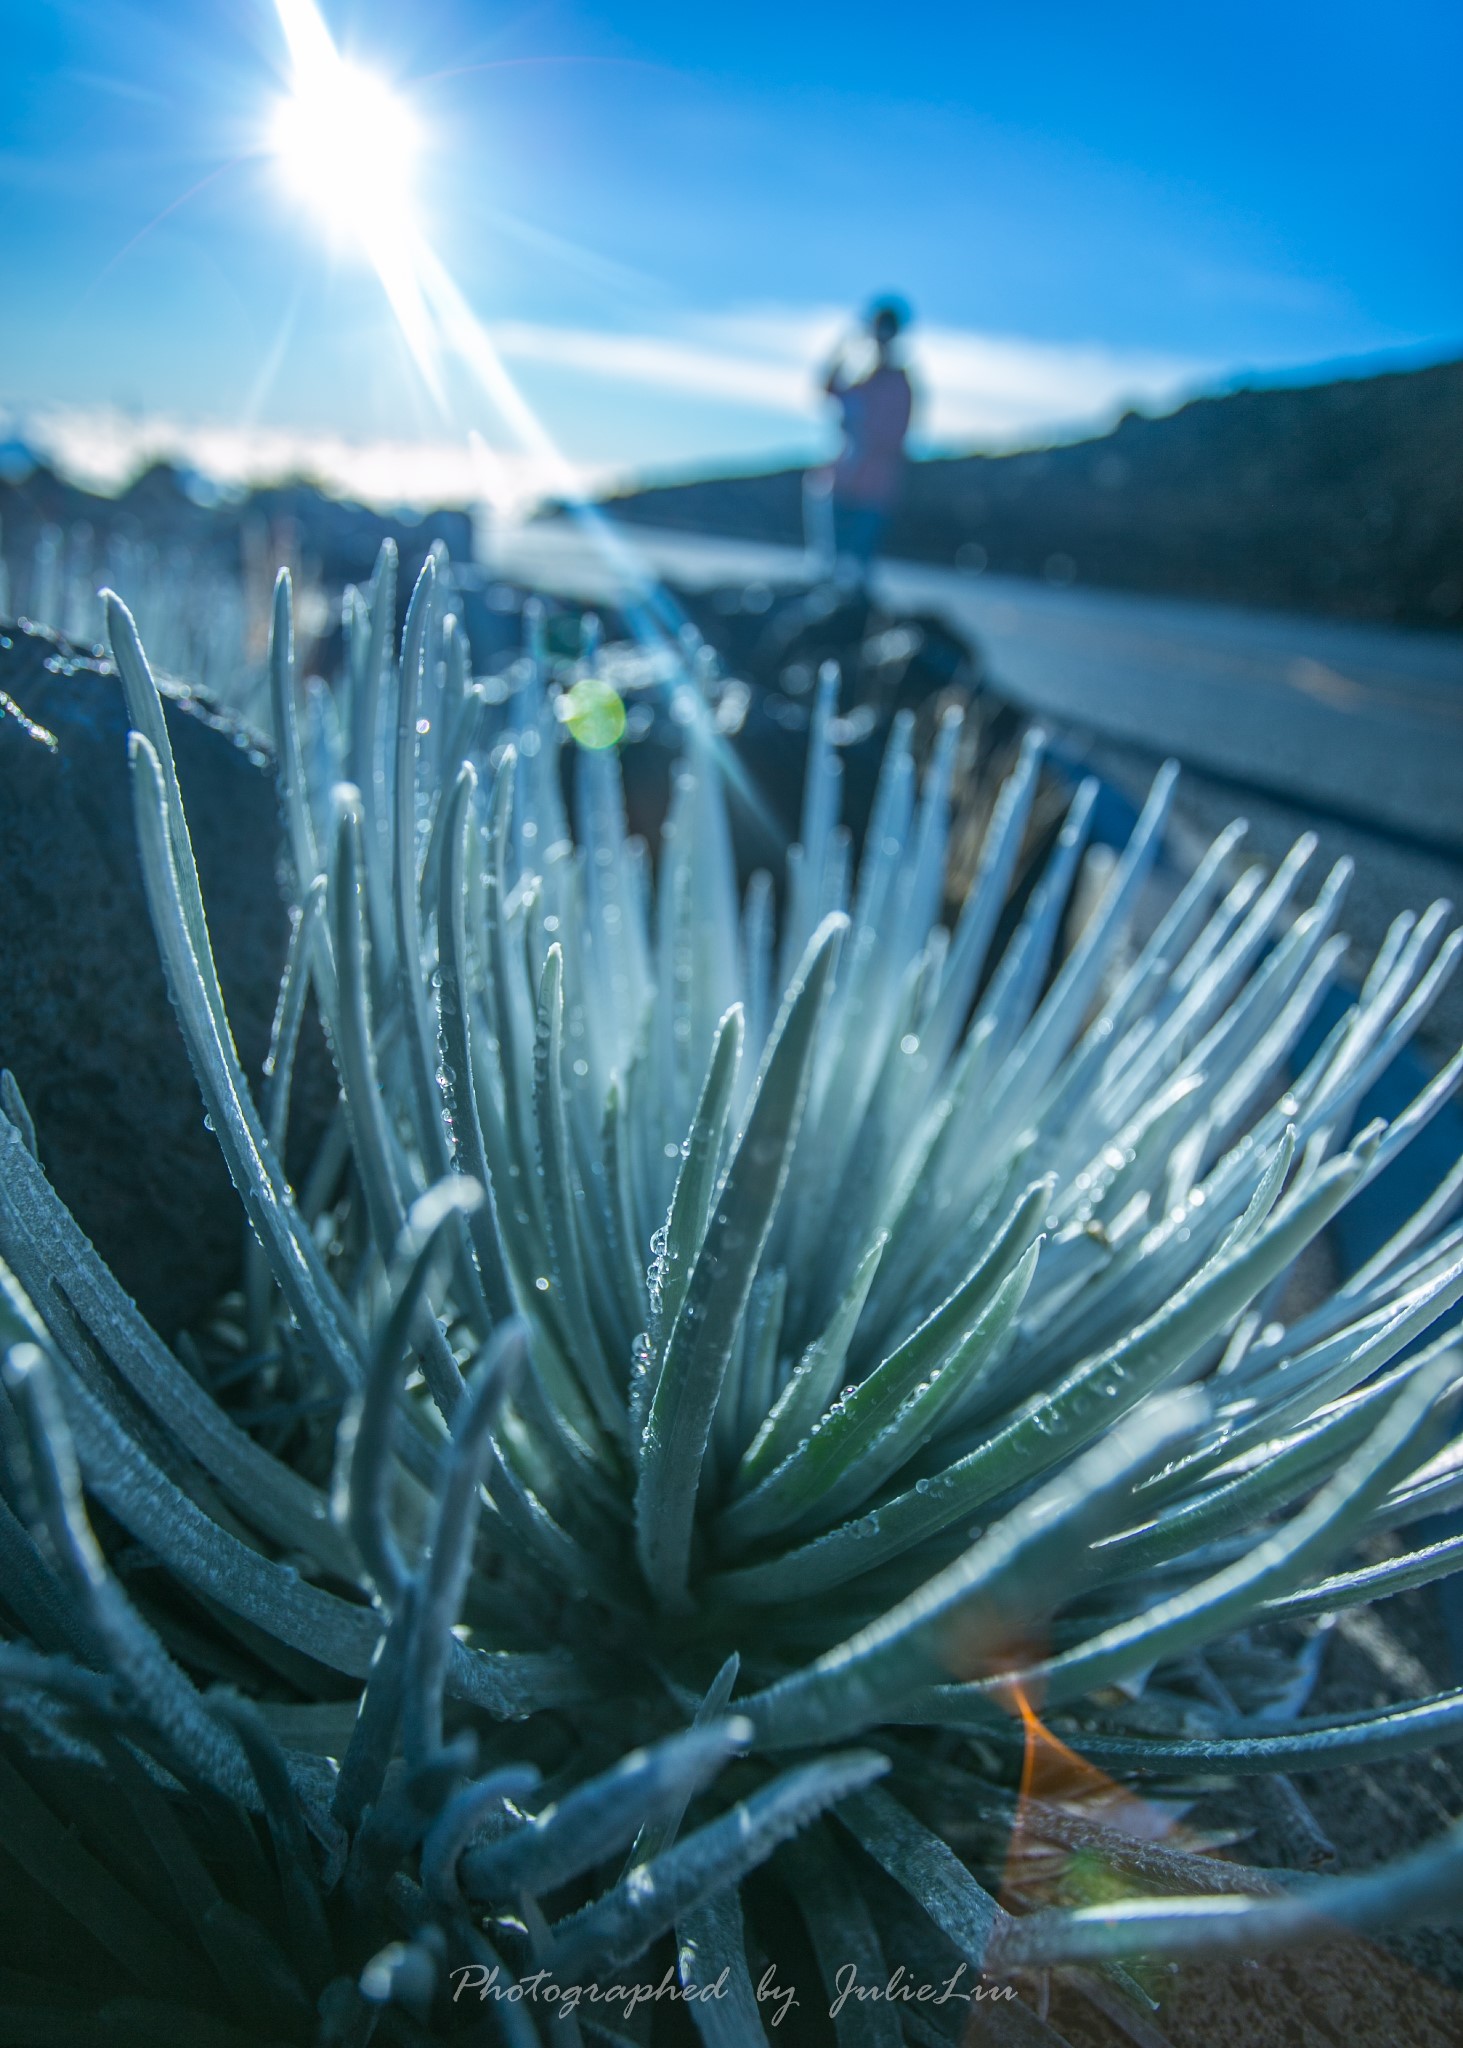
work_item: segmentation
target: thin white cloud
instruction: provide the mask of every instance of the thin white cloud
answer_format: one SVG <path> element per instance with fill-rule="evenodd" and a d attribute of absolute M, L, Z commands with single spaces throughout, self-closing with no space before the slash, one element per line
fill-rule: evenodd
<path fill-rule="evenodd" d="M 665 334 L 637 334 L 517 323 L 499 324 L 490 330 L 498 350 L 509 361 L 571 370 L 594 379 L 677 392 L 783 414 L 807 414 L 810 403 L 810 377 L 807 364 L 763 358 Z"/>
<path fill-rule="evenodd" d="M 1104 423 L 1125 403 L 1166 404 L 1218 372 L 1215 364 L 1148 351 L 1114 349 L 1098 343 L 1058 343 L 952 328 L 918 327 L 912 331 L 911 363 L 923 393 L 922 436 L 927 443 L 1001 442 Z M 816 372 L 849 326 L 848 315 L 830 307 L 771 307 L 693 319 L 678 333 L 623 333 L 515 323 L 494 329 L 496 345 L 511 360 L 569 370 L 596 381 L 670 390 L 811 422 L 817 418 Z"/>
<path fill-rule="evenodd" d="M 931 440 L 961 442 L 990 438 L 1004 442 L 1042 431 L 1103 424 L 1125 404 L 1166 405 L 1214 373 L 1214 365 L 1143 351 L 1116 350 L 1097 344 L 1063 344 L 934 328 L 921 337 L 918 354 L 929 399 L 925 433 Z"/>

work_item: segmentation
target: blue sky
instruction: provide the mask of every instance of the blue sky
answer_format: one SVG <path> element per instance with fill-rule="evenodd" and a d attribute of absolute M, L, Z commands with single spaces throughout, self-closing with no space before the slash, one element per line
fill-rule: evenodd
<path fill-rule="evenodd" d="M 926 445 L 1008 445 L 1239 377 L 1372 357 L 1435 358 L 1463 347 L 1463 188 L 1455 130 L 1463 19 L 1453 0 L 1197 5 L 869 5 L 866 0 L 741 0 L 736 9 L 636 0 L 598 6 L 322 0 L 338 45 L 400 86 L 424 141 L 415 181 L 428 239 L 554 442 L 587 478 L 804 455 L 826 438 L 810 374 L 849 308 L 890 287 L 914 301 Z M 260 148 L 288 69 L 274 0 L 0 0 L 7 74 L 0 133 L 0 401 L 100 473 L 170 440 L 226 471 L 302 457 L 377 495 L 533 487 L 545 464 L 467 374 L 450 366 L 434 403 L 359 249 L 330 241 Z"/>

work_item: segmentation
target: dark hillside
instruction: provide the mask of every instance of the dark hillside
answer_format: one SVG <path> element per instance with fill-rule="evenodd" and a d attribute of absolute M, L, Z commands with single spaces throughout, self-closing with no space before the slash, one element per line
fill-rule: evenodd
<path fill-rule="evenodd" d="M 911 464 L 905 497 L 889 535 L 889 553 L 909 558 L 1129 589 L 1323 612 L 1357 619 L 1463 628 L 1463 361 L 1298 388 L 1247 389 L 1192 401 L 1165 418 L 1129 414 L 1101 438 L 1026 453 L 931 459 Z M 620 520 L 796 544 L 801 539 L 801 470 L 703 480 L 615 496 L 608 507 Z"/>

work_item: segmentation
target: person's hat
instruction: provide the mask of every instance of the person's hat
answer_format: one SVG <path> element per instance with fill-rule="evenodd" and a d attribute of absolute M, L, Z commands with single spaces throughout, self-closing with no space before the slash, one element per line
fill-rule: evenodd
<path fill-rule="evenodd" d="M 870 302 L 866 317 L 866 324 L 870 330 L 891 339 L 910 324 L 913 316 L 908 302 L 896 294 L 877 298 Z"/>

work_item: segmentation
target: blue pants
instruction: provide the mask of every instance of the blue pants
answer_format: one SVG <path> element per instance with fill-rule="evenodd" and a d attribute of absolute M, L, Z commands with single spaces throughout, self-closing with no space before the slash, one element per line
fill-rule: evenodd
<path fill-rule="evenodd" d="M 833 530 L 835 554 L 838 559 L 850 559 L 866 570 L 874 557 L 888 525 L 888 513 L 881 507 L 843 502 L 835 497 L 833 501 Z"/>

